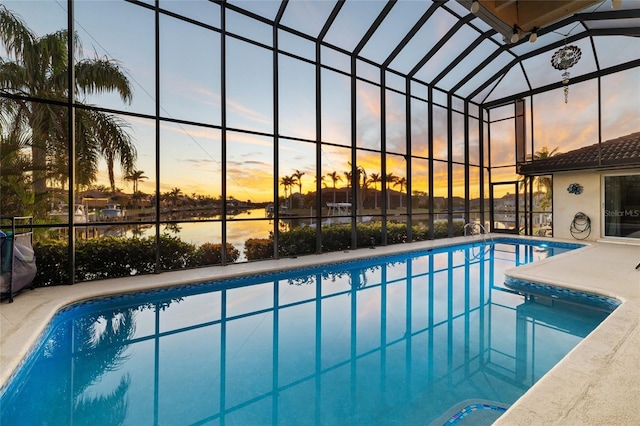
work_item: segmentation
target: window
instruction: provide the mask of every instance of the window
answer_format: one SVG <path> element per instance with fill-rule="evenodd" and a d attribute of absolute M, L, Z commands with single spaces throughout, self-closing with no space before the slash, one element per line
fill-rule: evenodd
<path fill-rule="evenodd" d="M 604 213 L 604 230 L 605 236 L 615 237 L 636 238 L 640 238 L 640 174 L 632 175 L 604 176 L 604 196 L 605 200 Z"/>

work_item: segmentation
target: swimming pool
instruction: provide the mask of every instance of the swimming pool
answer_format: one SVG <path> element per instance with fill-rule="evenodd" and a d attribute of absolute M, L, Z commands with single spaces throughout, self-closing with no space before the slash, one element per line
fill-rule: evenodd
<path fill-rule="evenodd" d="M 436 249 L 282 273 L 274 273 L 146 293 L 101 299 L 73 306 L 57 315 L 39 345 L 2 394 L 2 424 L 314 424 L 424 424 L 450 418 L 483 400 L 500 409 L 511 404 L 608 315 L 605 310 L 552 306 L 536 303 L 504 285 L 503 270 L 577 247 L 560 245 L 534 245 L 520 241 L 498 240 L 494 246 L 478 244 Z"/>

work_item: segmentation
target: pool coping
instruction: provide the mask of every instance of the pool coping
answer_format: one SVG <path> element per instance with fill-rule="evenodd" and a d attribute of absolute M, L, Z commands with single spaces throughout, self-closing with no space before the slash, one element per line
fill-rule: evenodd
<path fill-rule="evenodd" d="M 637 405 L 640 395 L 640 270 L 634 269 L 640 258 L 640 245 L 599 241 L 582 248 L 505 271 L 505 275 L 512 278 L 574 290 L 592 293 L 617 299 L 622 303 L 615 311 L 513 404 L 506 413 L 497 420 L 494 425 L 634 425 L 638 423 Z"/>
<path fill-rule="evenodd" d="M 594 293 L 620 300 L 622 304 L 601 324 L 543 377 L 499 418 L 495 425 L 568 424 L 631 424 L 637 422 L 636 405 L 640 398 L 640 315 L 640 270 L 633 269 L 640 259 L 640 245 L 599 242 L 577 242 L 587 244 L 581 248 L 506 271 L 507 276 L 517 279 Z M 40 288 L 20 294 L 12 304 L 0 303 L 0 389 L 8 381 L 56 313 L 65 306 L 91 298 L 168 287 L 195 282 L 231 278 L 247 275 L 308 267 L 459 244 L 482 239 L 478 236 L 453 238 L 379 247 L 374 250 L 362 249 L 264 261 L 167 272 L 159 274 L 120 278 L 62 286 Z M 496 238 L 512 238 L 540 241 L 540 238 L 500 234 L 492 234 Z M 576 244 L 575 240 L 548 239 L 547 241 Z"/>

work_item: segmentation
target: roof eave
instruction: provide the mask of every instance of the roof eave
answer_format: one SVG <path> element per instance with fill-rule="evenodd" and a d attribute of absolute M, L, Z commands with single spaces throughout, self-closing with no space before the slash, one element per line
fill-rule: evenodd
<path fill-rule="evenodd" d="M 599 164 L 596 162 L 583 163 L 559 166 L 551 165 L 541 165 L 539 166 L 533 163 L 529 163 L 518 165 L 517 169 L 517 173 L 523 176 L 538 176 L 564 172 L 581 171 L 603 171 L 627 169 L 640 168 L 640 162 L 636 159 L 633 161 L 609 161 Z"/>

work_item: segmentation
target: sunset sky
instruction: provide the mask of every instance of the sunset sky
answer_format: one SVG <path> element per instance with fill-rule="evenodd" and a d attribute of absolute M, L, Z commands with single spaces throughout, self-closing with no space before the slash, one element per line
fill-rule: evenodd
<path fill-rule="evenodd" d="M 272 52 L 231 37 L 227 43 L 227 127 L 255 133 L 227 132 L 227 195 L 243 200 L 270 201 L 273 197 L 273 138 L 262 134 L 274 133 Z M 601 131 L 603 141 L 640 130 L 640 72 L 637 68 L 602 78 L 602 126 L 598 125 L 598 81 L 570 84 L 568 104 L 561 89 L 533 96 L 533 135 L 527 110 L 527 138 L 533 138 L 535 151 L 545 147 L 563 152 L 597 143 Z M 76 1 L 76 26 L 86 58 L 105 57 L 118 59 L 127 72 L 134 89 L 134 101 L 127 106 L 114 94 L 91 96 L 82 102 L 150 116 L 155 113 L 154 11 L 118 1 Z M 160 20 L 160 115 L 169 118 L 221 126 L 220 34 L 164 15 Z M 160 167 L 161 193 L 178 187 L 186 194 L 221 195 L 222 135 L 219 129 L 163 122 L 160 127 Z M 334 184 L 325 176 L 335 170 L 342 178 L 337 187 L 346 186 L 344 172 L 350 168 L 350 78 L 335 72 L 322 70 L 322 140 L 336 144 L 322 146 L 322 174 L 327 188 Z M 314 141 L 316 132 L 315 66 L 279 54 L 279 135 Z M 358 148 L 381 149 L 381 119 L 380 88 L 360 80 L 357 85 L 357 144 Z M 387 172 L 405 178 L 406 133 L 404 96 L 387 90 L 386 120 L 387 138 Z M 66 28 L 66 1 L 1 1 L 21 17 L 36 34 L 42 35 Z M 345 10 L 325 39 L 353 49 L 385 3 L 374 0 Z M 398 30 L 374 36 L 361 53 L 382 62 L 430 2 L 406 2 L 403 8 L 394 9 L 384 26 L 403 25 Z M 280 177 L 302 171 L 303 194 L 315 188 L 315 144 L 280 138 L 279 162 Z M 139 190 L 151 194 L 155 189 L 155 120 L 121 115 L 127 120 L 139 154 L 137 168 L 150 178 L 139 183 Z M 456 23 L 450 14 L 445 13 L 422 33 L 423 46 L 413 40 L 391 64 L 404 72 Z M 612 36 L 596 38 L 595 44 L 601 68 L 639 58 L 640 38 Z M 283 25 L 314 32 L 334 3 L 293 1 L 283 19 Z M 514 165 L 513 120 L 494 123 L 491 128 L 491 160 L 493 166 Z M 271 46 L 271 27 L 229 11 L 228 30 Z M 162 7 L 218 25 L 217 6 L 203 1 L 161 2 Z M 427 124 L 425 103 L 412 101 L 412 154 L 426 156 Z M 550 55 L 525 61 L 524 65 L 534 88 L 561 80 L 561 73 L 549 65 Z M 435 159 L 447 160 L 445 113 L 436 109 L 433 123 Z M 491 96 L 498 98 L 527 89 L 519 66 L 495 87 Z M 574 76 L 593 71 L 595 59 L 589 38 L 573 43 L 582 49 L 582 59 L 570 72 Z M 282 35 L 280 48 L 314 59 L 314 43 Z M 420 78 L 432 79 L 455 55 L 448 50 L 437 56 L 415 75 Z M 369 173 L 380 173 L 380 155 L 360 149 L 356 162 Z M 232 1 L 235 5 L 272 16 L 280 2 Z M 414 175 L 426 178 L 413 180 L 413 190 L 427 191 L 425 161 L 413 161 Z M 464 161 L 462 127 L 454 128 L 454 161 Z M 446 166 L 435 170 L 436 195 L 446 196 Z M 348 68 L 348 57 L 326 52 L 323 57 L 336 69 Z M 464 168 L 455 168 L 454 193 L 463 196 Z M 468 65 L 442 80 L 446 90 L 469 71 Z M 358 74 L 379 81 L 380 75 L 363 62 L 358 68 Z M 513 115 L 513 106 L 492 111 L 491 118 Z M 129 193 L 132 189 L 117 170 L 117 186 Z M 106 184 L 106 166 L 102 166 L 98 184 Z M 508 168 L 504 180 L 514 180 L 513 168 Z M 450 42 L 467 43 L 464 33 Z M 470 138 L 472 148 L 477 146 L 478 132 Z M 390 77 L 388 84 L 404 89 Z M 471 153 L 472 163 L 478 159 L 477 150 Z M 425 99 L 426 92 L 414 94 Z"/>

